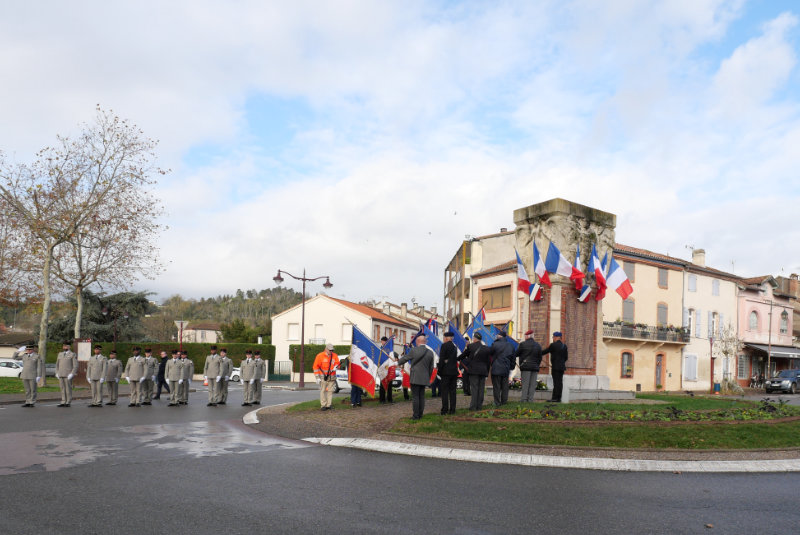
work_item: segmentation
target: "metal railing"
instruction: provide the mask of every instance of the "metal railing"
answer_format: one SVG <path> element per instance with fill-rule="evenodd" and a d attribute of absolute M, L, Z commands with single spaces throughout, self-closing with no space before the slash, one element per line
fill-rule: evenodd
<path fill-rule="evenodd" d="M 682 331 L 672 330 L 651 326 L 629 326 L 618 324 L 604 323 L 603 330 L 603 336 L 607 338 L 619 338 L 658 341 L 687 344 L 691 335 Z"/>

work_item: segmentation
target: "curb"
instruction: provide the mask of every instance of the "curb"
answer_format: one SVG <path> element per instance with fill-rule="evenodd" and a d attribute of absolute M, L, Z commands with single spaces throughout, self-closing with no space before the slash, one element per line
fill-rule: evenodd
<path fill-rule="evenodd" d="M 574 457 L 488 452 L 402 443 L 381 440 L 354 438 L 325 438 L 311 437 L 302 439 L 307 442 L 330 446 L 344 447 L 384 453 L 399 454 L 447 460 L 539 467 L 585 469 L 612 471 L 694 473 L 737 473 L 800 472 L 800 459 L 763 460 L 753 461 L 681 461 Z"/>

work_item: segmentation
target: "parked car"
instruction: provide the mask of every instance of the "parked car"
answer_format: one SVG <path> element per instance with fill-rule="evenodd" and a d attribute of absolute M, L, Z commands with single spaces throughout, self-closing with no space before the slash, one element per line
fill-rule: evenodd
<path fill-rule="evenodd" d="M 55 377 L 56 373 L 56 364 L 54 363 L 45 363 L 45 376 L 48 377 Z"/>
<path fill-rule="evenodd" d="M 336 385 L 333 392 L 337 393 L 343 389 L 350 389 L 351 385 L 348 381 L 348 373 L 347 368 L 349 355 L 340 356 L 340 364 L 336 371 Z M 402 385 L 402 373 L 400 367 L 395 367 L 395 378 L 391 384 L 392 388 L 400 388 Z"/>
<path fill-rule="evenodd" d="M 16 360 L 8 358 L 2 358 L 0 361 L 0 377 L 14 377 L 19 378 L 22 372 L 22 363 Z"/>
<path fill-rule="evenodd" d="M 234 367 L 231 372 L 230 379 L 230 381 L 237 382 L 239 382 L 241 377 L 241 372 L 240 367 Z"/>
<path fill-rule="evenodd" d="M 765 389 L 766 393 L 770 393 L 774 390 L 793 394 L 797 393 L 798 387 L 798 383 L 800 383 L 800 369 L 793 369 L 789 370 L 782 370 L 774 377 L 765 381 Z"/>

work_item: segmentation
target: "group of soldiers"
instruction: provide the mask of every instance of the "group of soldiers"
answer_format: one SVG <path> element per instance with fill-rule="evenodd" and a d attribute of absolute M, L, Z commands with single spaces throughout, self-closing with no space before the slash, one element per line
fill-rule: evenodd
<path fill-rule="evenodd" d="M 194 375 L 194 364 L 185 351 L 172 350 L 170 359 L 166 351 L 161 351 L 161 359 L 154 357 L 150 348 L 146 348 L 142 357 L 140 347 L 135 347 L 124 368 L 115 350 L 110 351 L 108 357 L 102 354 L 102 347 L 97 344 L 87 364 L 86 378 L 91 390 L 91 402 L 89 407 L 102 407 L 104 396 L 109 397 L 105 405 L 117 405 L 120 379 L 125 378 L 130 386 L 129 408 L 152 404 L 152 399 L 160 399 L 162 385 L 170 395 L 169 406 L 187 405 L 191 383 Z M 226 405 L 228 396 L 228 386 L 234 366 L 225 349 L 217 353 L 217 346 L 211 346 L 210 354 L 206 357 L 203 374 L 208 386 L 208 406 Z M 262 385 L 267 369 L 265 361 L 261 359 L 260 351 L 247 350 L 246 357 L 241 363 L 240 376 L 244 389 L 244 398 L 242 406 L 259 405 L 261 401 Z M 73 380 L 78 372 L 78 360 L 69 343 L 65 341 L 57 357 L 55 375 L 59 383 L 61 402 L 57 407 L 70 407 L 73 396 Z M 21 376 L 25 390 L 26 399 L 22 407 L 33 407 L 37 400 L 37 386 L 44 374 L 44 359 L 34 352 L 34 347 L 27 347 L 22 357 L 23 369 Z M 156 385 L 158 389 L 154 395 Z"/>

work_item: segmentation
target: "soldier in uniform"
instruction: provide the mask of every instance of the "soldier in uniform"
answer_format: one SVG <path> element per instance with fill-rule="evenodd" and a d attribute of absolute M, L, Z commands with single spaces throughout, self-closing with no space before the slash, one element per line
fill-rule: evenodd
<path fill-rule="evenodd" d="M 153 392 L 157 377 L 159 362 L 156 358 L 152 356 L 152 349 L 146 347 L 144 360 L 145 364 L 145 379 L 142 383 L 142 405 L 152 405 Z"/>
<path fill-rule="evenodd" d="M 22 407 L 34 407 L 37 399 L 37 395 L 38 383 L 41 379 L 45 371 L 43 359 L 35 352 L 33 346 L 27 346 L 22 357 L 23 368 L 20 377 L 23 381 L 25 391 L 26 399 Z"/>
<path fill-rule="evenodd" d="M 220 374 L 222 378 L 219 384 L 220 388 L 218 399 L 218 404 L 225 405 L 227 401 L 229 381 L 232 369 L 233 368 L 231 359 L 227 355 L 227 350 L 224 348 L 220 350 Z"/>
<path fill-rule="evenodd" d="M 94 350 L 94 354 L 88 361 L 86 376 L 91 388 L 92 400 L 89 407 L 101 407 L 103 395 L 102 392 L 102 384 L 104 383 L 107 369 L 107 360 L 105 356 L 101 354 L 101 345 L 95 345 Z"/>
<path fill-rule="evenodd" d="M 141 406 L 142 396 L 141 384 L 144 382 L 146 369 L 144 359 L 140 354 L 140 347 L 133 347 L 133 356 L 129 358 L 125 370 L 125 375 L 130 387 L 130 392 L 129 407 L 137 407 Z"/>
<path fill-rule="evenodd" d="M 262 382 L 266 375 L 266 362 L 261 357 L 259 349 L 254 352 L 254 380 L 252 392 L 251 404 L 260 405 L 262 394 Z"/>
<path fill-rule="evenodd" d="M 210 354 L 206 357 L 204 367 L 204 378 L 208 383 L 208 401 L 207 406 L 216 406 L 219 400 L 220 382 L 222 378 L 221 373 L 221 357 L 216 353 L 217 347 L 213 344 L 210 348 Z"/>
<path fill-rule="evenodd" d="M 71 344 L 68 340 L 62 343 L 62 352 L 58 353 L 56 364 L 56 377 L 59 382 L 59 386 L 61 393 L 61 403 L 56 406 L 60 407 L 69 407 L 72 400 L 72 381 L 78 370 L 78 363 L 77 356 L 71 350 Z"/>
<path fill-rule="evenodd" d="M 183 382 L 180 389 L 179 403 L 185 405 L 189 404 L 188 403 L 189 390 L 194 373 L 194 364 L 192 360 L 188 358 L 188 353 L 184 350 L 181 355 L 182 365 L 182 376 Z"/>
<path fill-rule="evenodd" d="M 109 402 L 106 402 L 106 405 L 116 405 L 118 399 L 119 383 L 123 370 L 121 361 L 118 360 L 116 351 L 111 350 L 109 354 L 109 358 L 107 362 L 105 377 L 105 387 L 109 397 Z"/>
<path fill-rule="evenodd" d="M 168 359 L 165 366 L 164 375 L 169 384 L 170 402 L 167 406 L 175 406 L 179 404 L 179 394 L 178 389 L 182 386 L 184 382 L 182 374 L 183 372 L 183 361 L 178 358 L 178 350 L 172 350 L 172 358 Z"/>
<path fill-rule="evenodd" d="M 248 406 L 252 404 L 252 391 L 254 382 L 255 370 L 255 365 L 252 356 L 252 351 L 248 349 L 246 352 L 246 359 L 240 363 L 240 369 L 241 383 L 243 386 L 243 401 L 242 406 Z"/>

